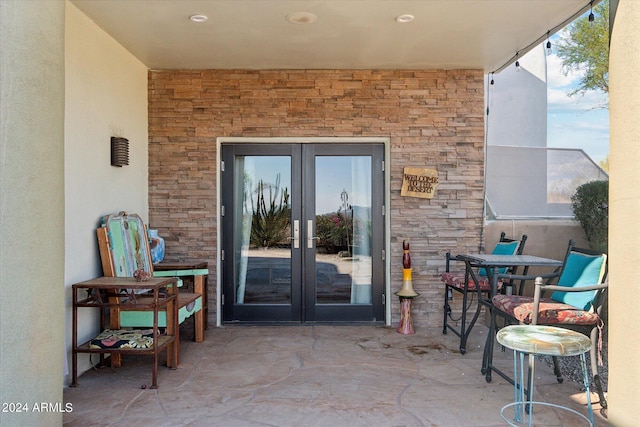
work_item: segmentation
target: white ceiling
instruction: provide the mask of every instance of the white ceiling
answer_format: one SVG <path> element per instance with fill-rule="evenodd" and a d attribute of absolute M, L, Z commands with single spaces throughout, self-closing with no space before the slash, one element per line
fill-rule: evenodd
<path fill-rule="evenodd" d="M 588 0 L 70 0 L 82 11 L 151 69 L 482 69 L 489 72 L 501 66 L 522 49 L 589 4 Z M 309 12 L 318 16 L 314 23 L 294 24 L 287 21 L 285 16 L 297 12 Z M 205 14 L 209 19 L 203 23 L 193 23 L 188 18 L 194 14 Z M 404 14 L 415 15 L 415 20 L 399 24 L 394 18 Z"/>

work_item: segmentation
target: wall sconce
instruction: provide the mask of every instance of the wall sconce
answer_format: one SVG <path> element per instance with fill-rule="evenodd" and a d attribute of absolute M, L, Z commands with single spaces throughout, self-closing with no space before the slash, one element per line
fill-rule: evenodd
<path fill-rule="evenodd" d="M 121 137 L 111 137 L 111 166 L 121 167 L 129 164 L 129 143 L 128 139 Z"/>

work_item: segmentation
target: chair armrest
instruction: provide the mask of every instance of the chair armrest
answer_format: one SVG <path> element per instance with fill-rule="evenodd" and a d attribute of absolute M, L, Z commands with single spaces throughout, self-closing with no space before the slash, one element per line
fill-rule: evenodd
<path fill-rule="evenodd" d="M 577 287 L 569 287 L 554 285 L 539 285 L 541 292 L 546 290 L 566 292 L 579 292 L 597 290 L 608 288 L 608 284 L 604 283 L 603 284 L 583 286 Z"/>
<path fill-rule="evenodd" d="M 521 275 L 505 273 L 496 275 L 498 280 L 502 279 L 515 280 L 534 280 L 539 277 L 542 279 L 547 279 L 547 283 L 551 279 L 559 277 L 559 273 L 555 272 L 553 273 L 533 275 Z"/>
<path fill-rule="evenodd" d="M 449 252 L 447 252 L 446 255 L 446 267 L 445 272 L 450 272 L 450 263 L 453 261 L 460 262 L 464 262 L 460 255 L 453 255 Z"/>
<path fill-rule="evenodd" d="M 553 272 L 553 273 L 533 275 L 522 275 L 506 273 L 496 275 L 498 280 L 508 281 L 512 286 L 516 280 L 520 282 L 517 288 L 517 294 L 522 295 L 525 285 L 526 281 L 532 281 L 539 277 L 542 279 L 545 279 L 545 283 L 549 284 L 553 279 L 557 279 L 559 276 L 559 272 Z"/>
<path fill-rule="evenodd" d="M 594 285 L 582 286 L 576 288 L 554 285 L 544 285 L 542 277 L 538 276 L 535 280 L 534 299 L 533 305 L 532 324 L 537 324 L 540 300 L 542 292 L 547 290 L 567 292 L 580 292 L 605 289 L 608 288 L 608 282 Z"/>

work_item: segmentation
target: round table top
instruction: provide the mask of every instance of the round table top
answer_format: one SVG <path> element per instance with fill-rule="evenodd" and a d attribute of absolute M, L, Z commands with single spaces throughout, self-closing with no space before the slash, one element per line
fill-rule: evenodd
<path fill-rule="evenodd" d="M 498 331 L 497 336 L 497 341 L 502 345 L 508 348 L 525 353 L 532 354 L 539 354 L 553 356 L 573 356 L 582 354 L 590 350 L 591 344 L 590 338 L 585 335 L 578 332 L 558 327 L 538 325 L 512 325 L 505 327 Z"/>

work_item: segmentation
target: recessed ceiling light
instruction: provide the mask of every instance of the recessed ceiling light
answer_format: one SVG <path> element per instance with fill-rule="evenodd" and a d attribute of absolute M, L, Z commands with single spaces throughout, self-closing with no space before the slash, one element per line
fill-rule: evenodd
<path fill-rule="evenodd" d="M 206 15 L 200 14 L 194 14 L 189 17 L 190 20 L 195 23 L 200 23 L 205 22 L 209 19 L 208 18 Z"/>
<path fill-rule="evenodd" d="M 295 24 L 309 24 L 315 22 L 318 16 L 309 12 L 295 12 L 287 15 L 285 19 L 289 22 Z"/>
<path fill-rule="evenodd" d="M 396 16 L 396 21 L 400 23 L 407 23 L 412 21 L 413 19 L 414 21 L 414 16 L 410 14 L 404 14 L 397 17 Z"/>

